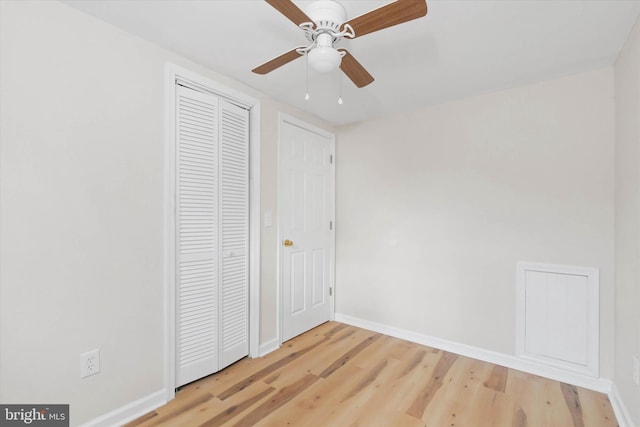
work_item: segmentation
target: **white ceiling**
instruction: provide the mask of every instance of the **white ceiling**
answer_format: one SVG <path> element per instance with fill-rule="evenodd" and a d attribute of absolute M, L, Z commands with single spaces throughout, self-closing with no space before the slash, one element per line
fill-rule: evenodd
<path fill-rule="evenodd" d="M 426 105 L 431 105 L 490 91 L 534 82 L 613 64 L 640 12 L 640 0 L 428 0 L 429 13 L 426 17 L 351 40 L 340 41 L 376 79 L 371 85 L 359 90 L 343 75 L 341 86 L 344 105 L 337 105 L 339 73 L 321 74 L 310 71 L 309 91 L 312 99 L 305 101 L 305 60 L 298 59 L 266 75 L 253 74 L 251 69 L 290 49 L 307 44 L 303 32 L 268 4 L 260 0 L 65 0 L 66 3 L 253 87 L 281 101 L 316 115 L 335 125 L 341 125 Z M 390 1 L 341 0 L 350 18 L 384 5 Z M 304 10 L 311 1 L 295 1 Z"/>

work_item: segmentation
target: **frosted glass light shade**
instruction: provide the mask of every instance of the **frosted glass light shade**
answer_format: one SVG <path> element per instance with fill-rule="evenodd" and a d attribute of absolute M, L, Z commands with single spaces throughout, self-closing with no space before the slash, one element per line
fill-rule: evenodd
<path fill-rule="evenodd" d="M 327 72 L 332 71 L 338 68 L 341 62 L 342 57 L 338 51 L 331 47 L 326 47 L 320 46 L 313 49 L 308 53 L 309 57 L 309 63 L 317 72 Z"/>

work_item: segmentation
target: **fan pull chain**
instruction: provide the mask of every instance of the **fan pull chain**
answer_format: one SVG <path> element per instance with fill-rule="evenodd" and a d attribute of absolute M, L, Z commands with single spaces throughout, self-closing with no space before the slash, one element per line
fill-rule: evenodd
<path fill-rule="evenodd" d="M 305 53 L 306 61 L 306 86 L 305 101 L 307 101 L 310 99 L 309 90 L 309 57 L 308 53 L 309 52 Z"/>
<path fill-rule="evenodd" d="M 343 104 L 343 100 L 341 95 L 342 91 L 342 75 L 341 70 L 339 67 L 337 71 L 338 73 L 338 84 L 339 94 L 337 102 L 340 106 L 341 105 Z"/>

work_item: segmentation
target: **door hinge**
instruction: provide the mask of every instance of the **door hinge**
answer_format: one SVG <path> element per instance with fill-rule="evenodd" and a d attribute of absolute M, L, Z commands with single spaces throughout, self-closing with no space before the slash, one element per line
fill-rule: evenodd
<path fill-rule="evenodd" d="M 329 296 L 332 296 L 332 287 L 329 287 Z"/>
<path fill-rule="evenodd" d="M 331 154 L 330 157 L 330 164 L 333 164 L 333 154 Z"/>
<path fill-rule="evenodd" d="M 332 230 L 333 230 L 333 221 L 330 221 L 330 224 L 329 229 Z"/>

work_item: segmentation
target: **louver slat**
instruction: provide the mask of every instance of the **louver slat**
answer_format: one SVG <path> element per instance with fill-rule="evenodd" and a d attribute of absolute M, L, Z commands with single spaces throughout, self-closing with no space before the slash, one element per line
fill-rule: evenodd
<path fill-rule="evenodd" d="M 248 111 L 225 101 L 220 100 L 220 154 L 221 160 L 220 181 L 221 221 L 220 232 L 222 261 L 221 266 L 221 312 L 220 369 L 232 363 L 248 354 L 248 271 L 249 213 L 248 144 L 249 140 Z"/>
<path fill-rule="evenodd" d="M 177 305 L 177 387 L 217 371 L 218 367 L 218 262 L 218 177 L 219 101 L 217 97 L 177 86 L 177 116 L 176 120 L 177 162 L 176 204 L 177 244 L 177 284 L 178 288 Z"/>

